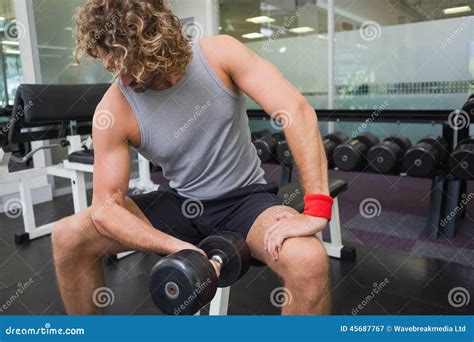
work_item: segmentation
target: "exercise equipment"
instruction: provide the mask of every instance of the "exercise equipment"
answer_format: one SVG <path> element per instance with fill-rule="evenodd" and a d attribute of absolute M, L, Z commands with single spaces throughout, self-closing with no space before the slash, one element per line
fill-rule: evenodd
<path fill-rule="evenodd" d="M 332 167 L 332 159 L 333 153 L 335 148 L 341 144 L 346 142 L 350 139 L 342 132 L 336 132 L 331 134 L 326 135 L 323 139 L 323 143 L 326 155 L 328 159 L 329 166 Z M 285 140 L 281 140 L 278 144 L 276 152 L 277 157 L 280 162 L 284 165 L 290 166 L 294 163 L 291 153 L 288 142 Z"/>
<path fill-rule="evenodd" d="M 342 132 L 334 132 L 336 133 L 329 134 L 324 137 L 323 140 L 324 147 L 328 162 L 328 165 L 331 169 L 334 165 L 334 162 L 333 157 L 335 149 L 340 145 L 345 143 L 350 139 Z"/>
<path fill-rule="evenodd" d="M 255 136 L 254 145 L 257 150 L 258 155 L 262 163 L 267 163 L 275 160 L 276 153 L 277 147 L 279 143 L 285 140 L 283 133 L 277 133 L 271 134 L 268 130 L 257 132 Z"/>
<path fill-rule="evenodd" d="M 225 288 L 233 284 L 247 272 L 251 262 L 251 255 L 250 250 L 246 243 L 238 234 L 231 232 L 224 232 L 219 235 L 210 236 L 201 242 L 198 247 L 205 251 L 208 257 L 194 250 L 184 250 L 162 258 L 152 269 L 151 274 L 150 291 L 154 302 L 166 315 L 191 315 L 196 313 L 204 306 L 211 302 L 216 293 L 218 287 Z M 215 262 L 220 269 L 219 278 L 211 261 Z"/>
<path fill-rule="evenodd" d="M 290 166 L 294 163 L 289 145 L 286 139 L 281 141 L 280 141 L 277 146 L 276 153 L 278 161 L 282 164 L 288 166 Z"/>
<path fill-rule="evenodd" d="M 452 153 L 449 159 L 449 166 L 450 172 L 456 179 L 463 180 L 474 180 L 474 136 L 465 139 L 460 142 Z"/>
<path fill-rule="evenodd" d="M 341 226 L 339 214 L 338 196 L 347 191 L 348 187 L 347 182 L 340 180 L 329 180 L 329 186 L 330 194 L 334 199 L 332 219 L 329 223 L 329 236 L 323 236 L 322 232 L 315 234 L 323 243 L 327 252 L 330 257 L 347 261 L 354 261 L 356 258 L 356 251 L 354 247 L 344 246 L 342 242 Z M 302 213 L 304 209 L 304 193 L 302 185 L 297 182 L 293 182 L 281 187 L 279 191 L 278 196 L 283 199 L 284 204 Z M 209 308 L 209 315 L 227 315 L 231 287 L 218 287 L 214 297 L 210 303 Z M 266 265 L 253 259 L 252 266 L 264 266 Z M 171 313 L 181 314 L 181 310 Z M 204 258 L 205 263 L 209 262 L 208 259 Z"/>
<path fill-rule="evenodd" d="M 384 139 L 384 141 L 370 149 L 367 156 L 370 168 L 374 171 L 383 174 L 394 174 L 400 171 L 404 155 L 408 149 L 412 147 L 412 144 L 408 137 L 401 135 L 395 135 Z"/>
<path fill-rule="evenodd" d="M 424 177 L 429 178 L 435 176 L 447 157 L 448 145 L 445 139 L 439 136 L 429 135 L 419 141 L 405 153 L 403 164 L 403 168 L 410 176 L 417 177 Z"/>
<path fill-rule="evenodd" d="M 341 170 L 346 171 L 357 171 L 362 169 L 366 164 L 367 159 L 366 158 L 369 150 L 380 142 L 379 138 L 375 135 L 369 132 L 367 132 L 347 142 L 336 147 L 333 154 L 333 160 L 336 167 Z"/>

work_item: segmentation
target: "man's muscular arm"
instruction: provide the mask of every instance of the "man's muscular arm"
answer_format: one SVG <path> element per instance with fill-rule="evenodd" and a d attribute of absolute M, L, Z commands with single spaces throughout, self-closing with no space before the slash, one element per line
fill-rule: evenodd
<path fill-rule="evenodd" d="M 129 149 L 129 141 L 131 134 L 131 128 L 128 105 L 114 84 L 97 107 L 94 119 L 93 135 L 95 159 L 94 168 L 92 209 L 93 213 L 92 220 L 101 234 L 113 239 L 133 249 L 165 254 L 173 253 L 183 249 L 198 249 L 192 245 L 179 240 L 156 229 L 147 222 L 139 218 L 125 209 L 124 204 L 129 182 L 130 168 L 131 159 Z M 109 115 L 113 115 L 110 127 L 102 127 L 101 122 L 105 122 Z"/>
<path fill-rule="evenodd" d="M 304 188 L 306 194 L 318 194 L 329 195 L 327 161 L 315 111 L 300 92 L 288 81 L 282 75 L 276 67 L 258 56 L 241 43 L 230 36 L 219 36 L 211 43 L 216 45 L 213 58 L 219 59 L 223 69 L 240 89 L 258 103 L 266 113 L 283 120 L 284 131 L 292 152 L 293 157 L 300 171 Z M 278 259 L 278 251 L 282 246 L 283 241 L 288 238 L 298 236 L 312 235 L 325 227 L 327 223 L 326 219 L 312 217 L 301 215 L 289 216 L 285 213 L 274 226 L 268 230 L 266 241 L 266 247 L 275 259 Z M 225 46 L 225 48 L 217 48 L 217 46 Z"/>

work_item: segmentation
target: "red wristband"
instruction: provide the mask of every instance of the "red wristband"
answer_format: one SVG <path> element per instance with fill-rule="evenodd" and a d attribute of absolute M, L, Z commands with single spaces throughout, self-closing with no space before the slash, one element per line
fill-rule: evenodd
<path fill-rule="evenodd" d="M 329 196 L 316 194 L 314 195 L 306 195 L 304 198 L 305 206 L 304 210 L 304 214 L 309 216 L 325 218 L 330 221 L 332 216 L 332 207 L 334 200 Z"/>

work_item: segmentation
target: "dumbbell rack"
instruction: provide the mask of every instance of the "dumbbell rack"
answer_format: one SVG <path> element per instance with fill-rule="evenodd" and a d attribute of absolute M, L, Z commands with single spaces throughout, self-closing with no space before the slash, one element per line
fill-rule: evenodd
<path fill-rule="evenodd" d="M 316 109 L 319 121 L 332 122 L 360 122 L 397 123 L 438 124 L 442 126 L 442 136 L 448 143 L 449 152 L 453 151 L 458 142 L 469 136 L 469 126 L 461 129 L 455 129 L 448 124 L 449 116 L 454 111 L 446 110 L 385 110 L 378 112 L 376 119 L 374 121 L 374 110 L 346 110 L 342 109 L 332 110 L 320 110 Z M 430 203 L 430 208 L 425 229 L 428 236 L 434 239 L 438 237 L 441 231 L 446 236 L 450 238 L 454 237 L 455 225 L 455 219 L 451 220 L 447 225 L 442 226 L 441 221 L 443 217 L 447 217 L 460 202 L 462 197 L 467 191 L 467 185 L 466 181 L 454 180 L 449 174 L 441 173 L 432 179 Z M 247 113 L 250 120 L 259 120 L 264 121 L 271 120 L 268 114 L 261 110 L 248 110 Z M 285 171 L 284 177 L 291 177 L 291 169 Z M 472 122 L 474 122 L 474 115 L 469 113 Z M 399 176 L 406 176 L 404 173 Z"/>

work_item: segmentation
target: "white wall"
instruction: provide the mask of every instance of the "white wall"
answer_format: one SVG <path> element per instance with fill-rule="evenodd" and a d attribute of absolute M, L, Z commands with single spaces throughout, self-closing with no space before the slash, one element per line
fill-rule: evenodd
<path fill-rule="evenodd" d="M 379 37 L 373 40 L 364 40 L 359 30 L 336 32 L 336 54 L 335 69 L 336 86 L 346 85 L 379 84 L 456 81 L 468 81 L 474 79 L 474 16 L 450 19 L 381 27 L 378 33 Z M 289 80 L 299 88 L 316 108 L 327 108 L 327 100 L 325 95 L 321 93 L 327 92 L 327 42 L 322 35 L 309 35 L 298 38 L 288 38 L 266 41 L 251 42 L 246 45 L 277 66 Z M 469 92 L 445 93 L 441 89 L 439 94 L 394 94 L 390 99 L 388 108 L 397 109 L 458 109 L 467 98 Z M 337 96 L 336 101 L 339 108 L 371 108 L 383 104 L 389 95 L 365 95 Z M 250 103 L 253 108 L 257 105 Z"/>
<path fill-rule="evenodd" d="M 208 36 L 217 35 L 219 32 L 219 0 L 171 0 L 170 2 L 173 13 L 181 19 L 193 18 L 200 30 L 202 27 L 202 36 Z"/>

